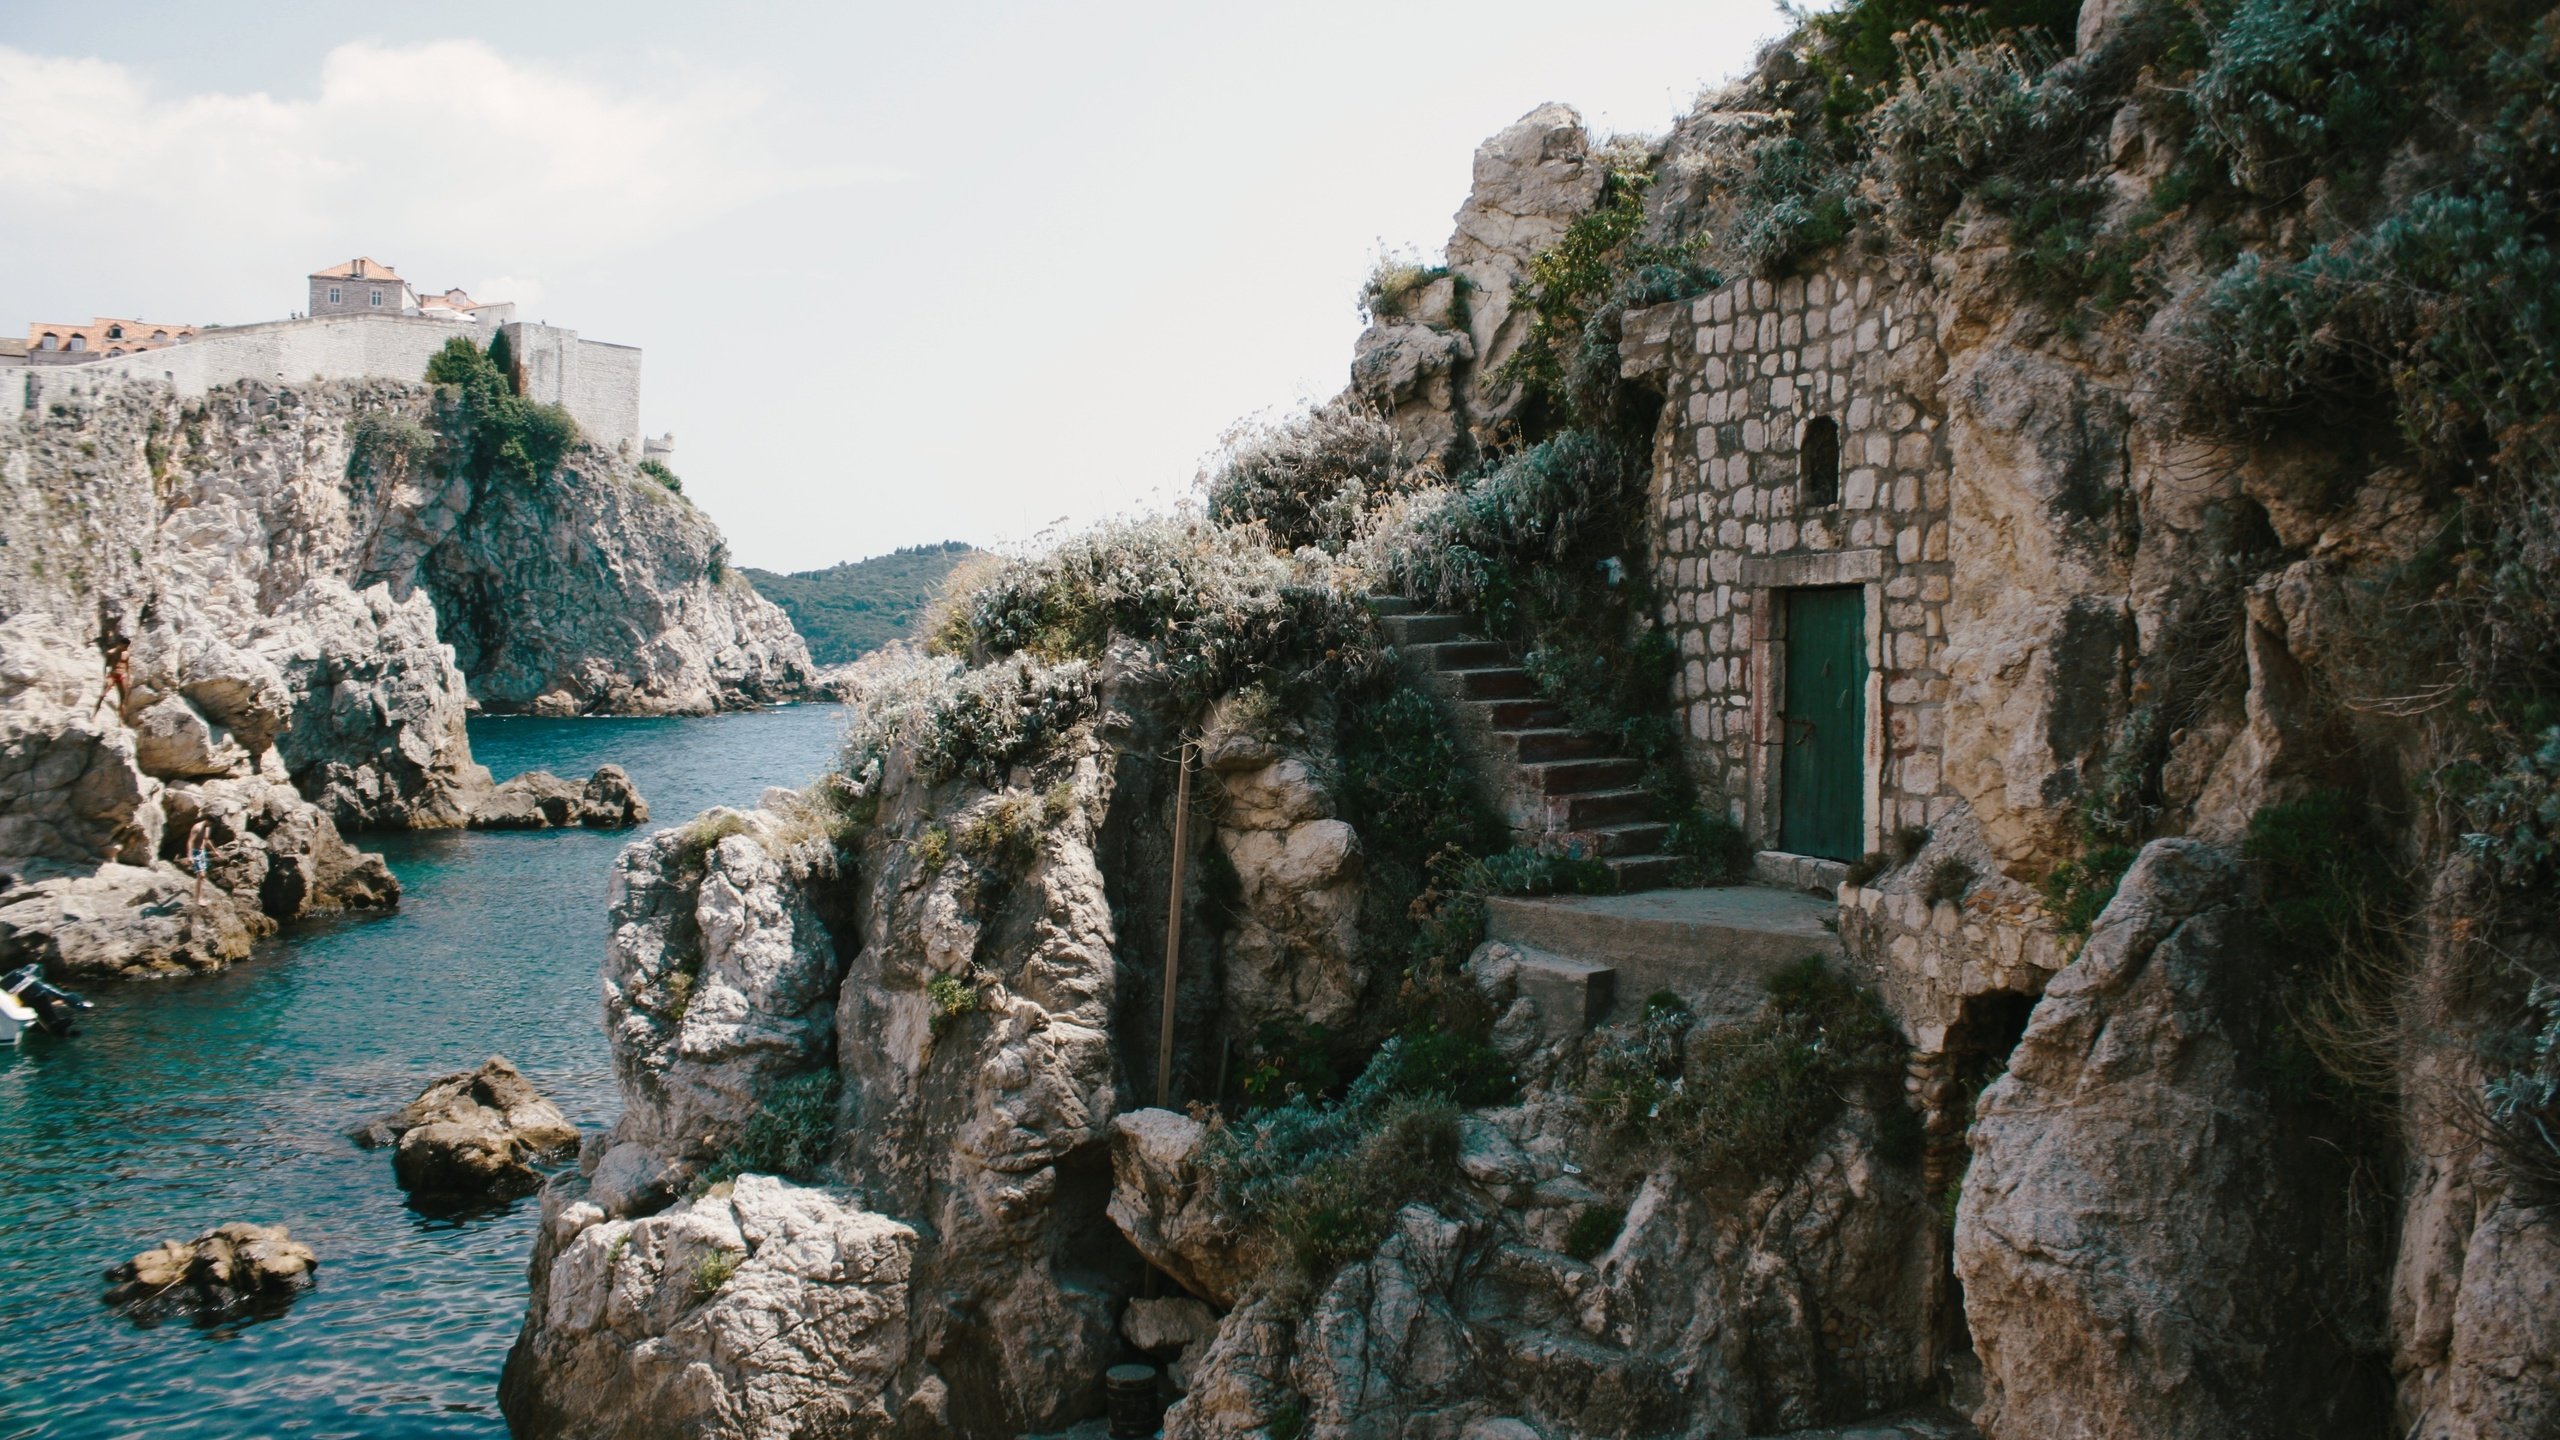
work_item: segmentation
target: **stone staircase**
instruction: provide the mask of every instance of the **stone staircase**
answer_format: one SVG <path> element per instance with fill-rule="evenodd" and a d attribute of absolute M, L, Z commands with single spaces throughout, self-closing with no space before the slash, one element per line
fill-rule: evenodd
<path fill-rule="evenodd" d="M 1487 780 L 1518 844 L 1528 848 L 1600 858 L 1615 873 L 1622 893 L 1671 884 L 1681 867 L 1678 858 L 1662 851 L 1670 830 L 1641 784 L 1641 763 L 1614 752 L 1605 740 L 1571 727 L 1562 709 L 1539 698 L 1535 683 L 1506 644 L 1478 637 L 1476 619 L 1464 614 L 1426 611 L 1406 598 L 1376 597 L 1369 603 L 1410 674 L 1445 698 L 1484 764 Z"/>

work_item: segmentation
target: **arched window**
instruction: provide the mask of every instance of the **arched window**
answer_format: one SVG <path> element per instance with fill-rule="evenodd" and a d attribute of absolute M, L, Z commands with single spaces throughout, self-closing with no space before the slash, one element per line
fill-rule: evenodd
<path fill-rule="evenodd" d="M 159 330 L 155 329 L 152 334 L 151 339 L 156 342 L 164 342 L 169 338 L 168 333 L 164 330 Z"/>
<path fill-rule="evenodd" d="M 1800 439 L 1799 451 L 1802 505 L 1808 509 L 1832 507 L 1840 503 L 1839 465 L 1840 461 L 1840 437 L 1837 422 L 1825 415 L 1807 421 Z"/>
<path fill-rule="evenodd" d="M 106 338 L 112 340 L 121 340 L 125 338 L 123 327 L 119 325 L 109 326 L 106 332 Z"/>
<path fill-rule="evenodd" d="M 59 335 L 49 332 L 42 334 L 39 344 L 39 349 L 45 351 L 55 351 L 61 349 L 61 339 Z"/>
<path fill-rule="evenodd" d="M 86 337 L 75 333 L 70 338 L 66 349 L 73 352 L 83 352 L 88 348 Z"/>

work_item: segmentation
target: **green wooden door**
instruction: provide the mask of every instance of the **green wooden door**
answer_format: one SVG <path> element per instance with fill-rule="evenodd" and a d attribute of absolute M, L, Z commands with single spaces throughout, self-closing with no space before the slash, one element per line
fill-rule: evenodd
<path fill-rule="evenodd" d="M 1782 848 L 1792 853 L 1847 860 L 1861 853 L 1865 750 L 1866 632 L 1863 589 L 1851 587 L 1786 591 L 1783 734 L 1780 794 Z"/>

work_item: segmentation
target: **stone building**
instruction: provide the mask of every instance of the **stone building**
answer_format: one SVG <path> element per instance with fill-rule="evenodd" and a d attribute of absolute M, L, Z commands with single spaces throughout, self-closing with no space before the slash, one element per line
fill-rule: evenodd
<path fill-rule="evenodd" d="M 1656 439 L 1650 512 L 1661 616 L 1684 657 L 1677 687 L 1694 773 L 1733 804 L 1747 835 L 1762 849 L 1840 861 L 1882 848 L 1896 828 L 1936 825 L 1951 809 L 1940 762 L 1946 699 L 1949 465 L 1931 395 L 1943 362 L 1935 350 L 1932 314 L 1890 270 L 1850 264 L 1781 280 L 1741 279 L 1694 301 L 1637 312 L 1625 325 L 1625 371 L 1660 386 L 1666 406 Z"/>
<path fill-rule="evenodd" d="M 368 257 L 359 257 L 310 273 L 307 315 L 314 317 L 350 314 L 401 315 L 413 316 L 420 313 L 419 299 L 408 282 L 391 267 Z"/>

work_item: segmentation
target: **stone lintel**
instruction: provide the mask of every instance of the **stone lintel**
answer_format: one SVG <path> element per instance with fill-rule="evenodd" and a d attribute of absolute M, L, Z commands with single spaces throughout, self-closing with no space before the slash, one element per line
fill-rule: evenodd
<path fill-rule="evenodd" d="M 1741 582 L 1747 587 L 1772 589 L 1855 584 L 1879 581 L 1882 577 L 1884 552 L 1880 549 L 1868 549 L 1779 556 L 1752 556 L 1741 559 Z"/>

